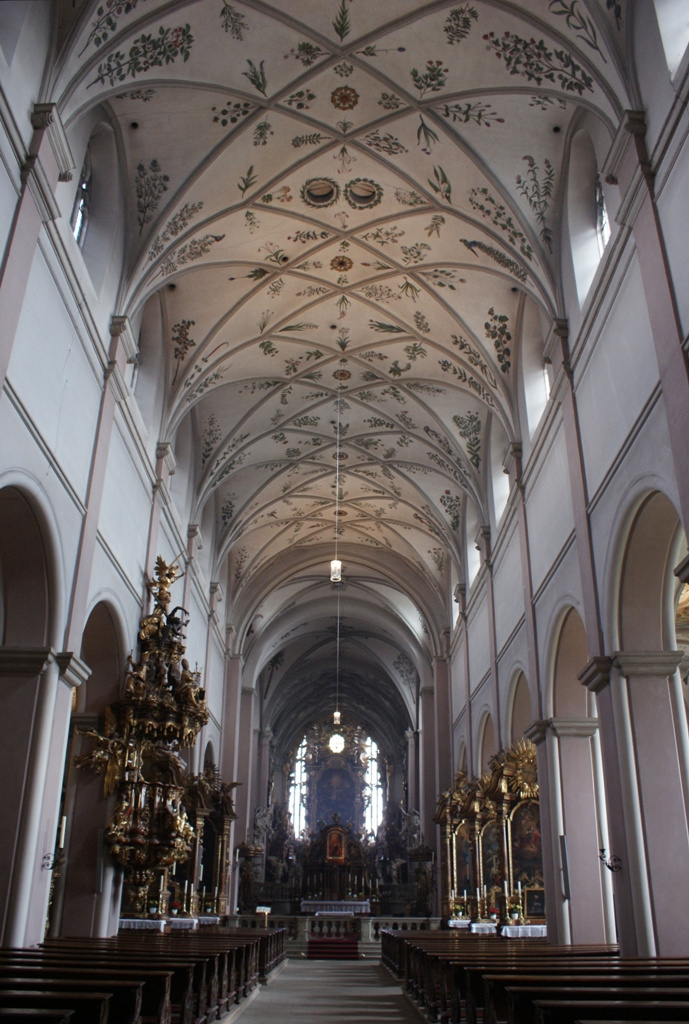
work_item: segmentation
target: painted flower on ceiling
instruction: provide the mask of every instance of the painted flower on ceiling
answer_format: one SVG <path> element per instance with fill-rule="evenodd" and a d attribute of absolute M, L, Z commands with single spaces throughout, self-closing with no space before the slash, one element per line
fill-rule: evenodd
<path fill-rule="evenodd" d="M 340 86 L 333 91 L 331 95 L 331 102 L 336 109 L 343 110 L 351 110 L 359 103 L 359 95 L 355 89 L 350 86 Z"/>
<path fill-rule="evenodd" d="M 337 369 L 333 374 L 334 379 L 339 380 L 347 380 L 351 378 L 351 372 L 345 369 Z"/>
<path fill-rule="evenodd" d="M 347 272 L 352 268 L 353 262 L 351 258 L 342 255 L 338 255 L 331 260 L 330 265 L 331 269 L 341 272 Z"/>

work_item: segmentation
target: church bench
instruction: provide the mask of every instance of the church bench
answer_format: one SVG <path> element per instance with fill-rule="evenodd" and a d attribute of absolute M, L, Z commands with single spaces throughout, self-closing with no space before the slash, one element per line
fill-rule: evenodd
<path fill-rule="evenodd" d="M 94 977 L 90 979 L 81 975 L 70 972 L 70 976 L 61 976 L 53 971 L 41 971 L 16 969 L 9 965 L 0 967 L 0 1003 L 3 1003 L 4 991 L 14 989 L 65 991 L 73 991 L 75 988 L 86 994 L 101 992 L 105 989 L 111 996 L 109 1011 L 110 1019 L 122 1024 L 145 1024 L 141 1014 L 143 981 L 116 980 L 111 977 Z"/>
<path fill-rule="evenodd" d="M 69 1024 L 74 1014 L 74 1010 L 63 1008 L 46 1008 L 7 1006 L 0 1006 L 0 1020 L 5 1024 Z"/>
<path fill-rule="evenodd" d="M 61 1009 L 66 1005 L 74 1011 L 71 1020 L 72 1024 L 108 1024 L 110 994 L 104 991 L 85 993 L 75 987 L 74 990 L 52 990 L 33 987 L 29 988 L 15 988 L 2 990 L 2 1003 L 17 1007 L 47 1009 Z M 114 1019 L 110 1024 L 118 1024 Z"/>
<path fill-rule="evenodd" d="M 623 960 L 613 965 L 583 965 L 577 961 L 570 965 L 549 967 L 546 973 L 527 973 L 522 970 L 497 973 L 484 973 L 483 978 L 483 1024 L 497 1024 L 501 1021 L 527 1019 L 530 1005 L 534 1002 L 530 992 L 536 986 L 550 987 L 559 985 L 568 989 L 581 988 L 593 989 L 600 986 L 663 987 L 689 986 L 689 962 L 667 963 L 643 960 L 630 965 Z"/>
<path fill-rule="evenodd" d="M 591 1024 L 594 1020 L 599 1024 L 617 1022 L 621 1021 L 625 1024 L 643 1024 L 648 1021 L 671 1022 L 686 1022 L 689 1018 L 689 1001 L 668 1001 L 628 999 L 611 1000 L 604 1002 L 583 999 L 572 1001 L 565 1001 L 553 999 L 545 999 L 536 1001 L 536 1019 L 539 1024 L 573 1024 L 581 1020 L 585 1024 Z"/>
<path fill-rule="evenodd" d="M 509 988 L 509 1012 L 504 1021 L 510 1024 L 534 1024 L 539 1018 L 537 1007 L 541 1000 L 560 1000 L 564 1002 L 583 1000 L 604 1004 L 621 1000 L 635 1000 L 654 1001 L 661 1005 L 667 1002 L 689 1002 L 689 982 L 678 983 L 676 979 L 669 984 L 658 983 L 656 979 L 641 978 L 623 981 L 614 978 L 603 984 L 594 984 L 581 979 L 579 984 L 565 984 L 549 983 L 519 985 Z"/>

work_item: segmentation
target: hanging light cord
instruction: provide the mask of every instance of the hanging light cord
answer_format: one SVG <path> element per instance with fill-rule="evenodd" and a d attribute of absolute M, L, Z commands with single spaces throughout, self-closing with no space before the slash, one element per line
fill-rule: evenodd
<path fill-rule="evenodd" d="M 335 521 L 335 559 L 338 560 L 338 552 L 339 500 L 340 486 L 339 482 L 340 472 L 340 394 L 336 399 L 337 415 L 336 453 L 336 498 Z"/>
<path fill-rule="evenodd" d="M 340 647 L 340 591 L 338 587 L 337 598 L 337 622 L 336 645 L 336 713 L 339 713 L 339 669 Z"/>

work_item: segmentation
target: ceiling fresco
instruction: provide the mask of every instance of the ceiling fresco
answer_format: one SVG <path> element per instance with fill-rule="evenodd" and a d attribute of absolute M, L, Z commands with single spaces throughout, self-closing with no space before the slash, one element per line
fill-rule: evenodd
<path fill-rule="evenodd" d="M 329 708 L 337 599 L 356 659 L 342 668 L 360 697 L 377 678 L 379 698 L 392 714 L 414 720 L 416 695 L 393 667 L 403 657 L 424 677 L 452 620 L 452 586 L 465 577 L 465 533 L 489 523 L 494 467 L 523 432 L 518 415 L 519 383 L 526 352 L 538 352 L 559 305 L 560 225 L 566 186 L 565 153 L 582 114 L 593 114 L 612 135 L 626 103 L 624 3 L 565 0 L 364 3 L 360 0 L 291 0 L 287 3 L 137 0 L 74 5 L 65 2 L 61 27 L 64 57 L 52 85 L 68 127 L 99 103 L 120 132 L 127 207 L 128 276 L 122 287 L 120 313 L 136 318 L 148 302 L 163 310 L 167 397 L 161 439 L 173 441 L 185 429 L 193 436 L 193 522 L 202 522 L 218 568 L 229 559 L 229 615 L 238 648 L 257 672 L 285 650 L 283 698 L 267 696 L 277 722 L 298 687 L 309 713 Z M 338 598 L 327 577 L 336 535 L 346 583 Z M 335 461 L 339 461 L 339 515 L 335 517 Z"/>

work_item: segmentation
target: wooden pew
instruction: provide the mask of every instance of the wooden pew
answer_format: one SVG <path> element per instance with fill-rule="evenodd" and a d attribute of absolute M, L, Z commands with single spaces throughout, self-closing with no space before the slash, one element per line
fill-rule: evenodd
<path fill-rule="evenodd" d="M 678 1021 L 686 1023 L 689 1019 L 689 1001 L 625 1000 L 611 1000 L 604 1003 L 584 999 L 571 1002 L 565 1002 L 558 1000 L 538 1000 L 536 1004 L 537 1010 L 536 1018 L 540 1024 L 572 1024 L 581 1019 L 587 1024 L 592 1024 L 594 1019 L 599 1024 L 624 1021 L 628 1024 L 650 1021 L 672 1022 Z"/>
<path fill-rule="evenodd" d="M 5 989 L 2 994 L 3 1003 L 19 1008 L 60 1009 L 66 1005 L 74 1011 L 71 1020 L 72 1024 L 108 1024 L 108 1006 L 111 994 L 104 992 L 85 993 L 76 989 L 74 991 L 52 990 L 47 988 L 15 989 Z"/>
<path fill-rule="evenodd" d="M 35 1008 L 22 1008 L 14 1006 L 0 1007 L 0 1020 L 5 1024 L 69 1024 L 74 1014 L 74 1010 L 69 1009 Z"/>
<path fill-rule="evenodd" d="M 72 991 L 76 988 L 86 994 L 107 991 L 111 996 L 109 1007 L 109 1018 L 119 1024 L 143 1024 L 141 1016 L 143 981 L 124 980 L 114 980 L 112 976 L 87 978 L 80 972 L 71 971 L 61 976 L 54 968 L 49 971 L 23 968 L 0 964 L 0 1003 L 4 1002 L 4 994 L 6 990 L 19 989 L 33 991 L 48 989 L 52 991 Z"/>

